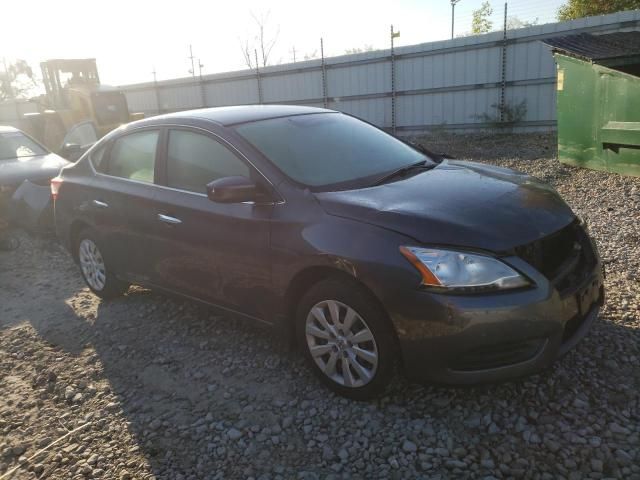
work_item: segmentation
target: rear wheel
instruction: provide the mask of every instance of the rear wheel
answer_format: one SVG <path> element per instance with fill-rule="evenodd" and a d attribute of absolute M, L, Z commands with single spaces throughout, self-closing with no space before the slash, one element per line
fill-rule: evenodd
<path fill-rule="evenodd" d="M 79 233 L 76 243 L 76 253 L 82 275 L 87 285 L 91 291 L 100 297 L 106 299 L 113 298 L 122 295 L 128 288 L 127 284 L 117 279 L 106 261 L 96 235 L 92 229 L 84 229 Z"/>
<path fill-rule="evenodd" d="M 396 356 L 394 334 L 389 321 L 375 298 L 361 286 L 353 282 L 340 279 L 330 279 L 316 284 L 302 299 L 298 307 L 297 324 L 298 341 L 314 371 L 325 384 L 335 392 L 347 397 L 360 400 L 368 399 L 382 392 L 388 384 L 395 370 Z"/>

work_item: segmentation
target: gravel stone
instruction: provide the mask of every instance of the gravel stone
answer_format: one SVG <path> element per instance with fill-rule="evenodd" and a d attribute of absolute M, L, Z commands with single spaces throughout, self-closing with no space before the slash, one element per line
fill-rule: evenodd
<path fill-rule="evenodd" d="M 416 444 L 408 440 L 405 440 L 402 446 L 403 451 L 407 452 L 408 453 L 413 453 L 417 451 L 417 447 Z"/>
<path fill-rule="evenodd" d="M 15 480 L 154 479 L 210 480 L 227 478 L 280 479 L 496 479 L 614 478 L 640 480 L 640 179 L 564 166 L 557 161 L 554 134 L 475 134 L 451 135 L 439 133 L 423 138 L 430 150 L 524 171 L 551 184 L 587 224 L 606 266 L 606 302 L 588 337 L 545 372 L 522 379 L 465 389 L 413 384 L 399 377 L 384 397 L 368 402 L 353 402 L 329 393 L 315 378 L 300 355 L 283 351 L 278 336 L 252 323 L 133 285 L 123 298 L 101 302 L 85 286 L 71 257 L 51 238 L 20 233 L 21 247 L 0 257 L 0 476 L 16 467 Z M 30 463 L 26 461 L 39 449 L 86 424 Z"/>

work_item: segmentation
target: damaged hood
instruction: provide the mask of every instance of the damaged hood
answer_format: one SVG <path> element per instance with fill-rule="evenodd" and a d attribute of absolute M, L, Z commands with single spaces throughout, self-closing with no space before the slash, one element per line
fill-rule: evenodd
<path fill-rule="evenodd" d="M 7 186 L 18 187 L 25 179 L 35 183 L 46 183 L 50 179 L 56 176 L 62 167 L 70 163 L 56 154 L 51 153 L 46 155 L 26 157 L 4 160 L 0 160 L 0 185 Z"/>
<path fill-rule="evenodd" d="M 572 222 L 575 217 L 570 208 L 551 187 L 530 176 L 507 169 L 472 162 L 445 161 L 435 168 L 396 182 L 355 190 L 317 193 L 316 197 L 327 213 L 379 226 L 411 237 L 423 244 L 446 245 L 502 252 L 549 235 Z"/>

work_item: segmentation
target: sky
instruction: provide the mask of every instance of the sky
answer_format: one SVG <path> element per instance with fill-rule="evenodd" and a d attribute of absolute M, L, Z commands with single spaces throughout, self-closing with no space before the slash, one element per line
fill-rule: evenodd
<path fill-rule="evenodd" d="M 259 0 L 183 0 L 170 2 L 141 0 L 115 0 L 97 2 L 90 0 L 3 0 L 2 5 L 3 22 L 0 31 L 0 56 L 10 61 L 18 58 L 26 60 L 39 71 L 39 61 L 52 58 L 96 58 L 102 84 L 115 85 L 152 81 L 154 69 L 158 80 L 188 76 L 190 67 L 189 44 L 193 49 L 193 54 L 203 65 L 203 74 L 246 69 L 240 45 L 246 39 L 252 40 L 256 33 L 256 26 L 251 15 L 268 15 L 267 37 L 271 38 L 278 31 L 277 41 L 271 55 L 271 64 L 292 62 L 294 47 L 298 61 L 315 51 L 319 53 L 319 39 L 323 36 L 326 56 L 341 55 L 348 49 L 369 45 L 375 49 L 388 48 L 390 23 L 402 34 L 396 40 L 397 46 L 447 39 L 451 33 L 451 6 L 449 0 L 401 0 L 397 1 L 325 0 L 319 1 Z M 551 22 L 563 0 L 510 0 L 509 15 L 526 21 Z M 470 31 L 471 12 L 479 7 L 483 0 L 460 0 L 456 7 L 456 36 Z M 494 13 L 492 17 L 496 30 L 502 23 L 504 1 L 490 0 Z"/>

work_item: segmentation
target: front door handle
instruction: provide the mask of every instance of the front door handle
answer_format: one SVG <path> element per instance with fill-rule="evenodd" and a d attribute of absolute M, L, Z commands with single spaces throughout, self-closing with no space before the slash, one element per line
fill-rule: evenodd
<path fill-rule="evenodd" d="M 181 224 L 182 222 L 180 219 L 162 214 L 158 214 L 157 216 L 158 220 L 164 223 L 170 224 L 173 225 Z"/>
<path fill-rule="evenodd" d="M 92 205 L 96 207 L 104 209 L 104 208 L 108 208 L 109 205 L 106 203 L 102 201 L 94 199 L 92 202 Z"/>

